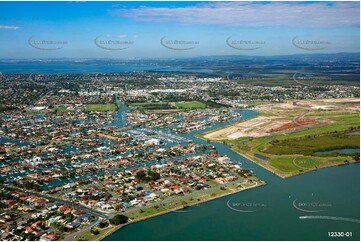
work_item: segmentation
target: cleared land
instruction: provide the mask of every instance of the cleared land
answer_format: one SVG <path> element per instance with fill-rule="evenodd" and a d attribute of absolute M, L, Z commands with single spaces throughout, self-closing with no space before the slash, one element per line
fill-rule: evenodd
<path fill-rule="evenodd" d="M 233 124 L 226 127 L 205 133 L 204 132 L 203 138 L 211 140 L 232 140 L 244 137 L 262 137 L 277 134 L 286 134 L 296 130 L 302 129 L 306 127 L 315 127 L 324 126 L 333 122 L 332 119 L 323 118 L 322 116 L 329 114 L 333 111 L 337 112 L 343 110 L 347 112 L 358 111 L 360 106 L 359 103 L 359 99 L 326 99 L 322 100 L 314 100 L 288 101 L 287 103 L 277 104 L 269 104 L 257 106 L 256 110 L 262 113 L 260 116 L 244 121 Z"/>
<path fill-rule="evenodd" d="M 329 151 L 346 148 L 359 148 L 360 138 L 360 124 L 359 99 L 326 99 L 328 100 L 292 101 L 282 104 L 270 104 L 257 106 L 256 110 L 260 112 L 260 116 L 222 128 L 204 133 L 200 137 L 209 140 L 222 141 L 232 145 L 233 150 L 245 156 L 258 164 L 284 178 L 303 173 L 312 170 L 324 167 L 346 164 L 359 161 L 359 153 L 349 154 L 339 153 L 336 151 L 325 154 L 316 154 L 316 152 L 329 150 Z"/>

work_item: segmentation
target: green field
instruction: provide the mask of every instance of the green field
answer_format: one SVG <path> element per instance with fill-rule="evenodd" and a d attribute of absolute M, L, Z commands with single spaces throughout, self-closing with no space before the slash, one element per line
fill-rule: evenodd
<path fill-rule="evenodd" d="M 350 130 L 348 131 L 339 132 L 335 131 L 335 132 L 317 135 L 310 135 L 298 138 L 282 140 L 275 140 L 271 141 L 267 147 L 263 151 L 266 153 L 278 155 L 295 154 L 311 155 L 315 155 L 316 152 L 330 150 L 346 148 L 359 148 L 360 136 L 353 133 L 357 130 Z"/>
<path fill-rule="evenodd" d="M 117 106 L 114 104 L 92 104 L 90 105 L 86 105 L 84 109 L 85 112 L 96 111 L 113 111 L 117 110 Z"/>
<path fill-rule="evenodd" d="M 68 110 L 66 107 L 62 106 L 58 106 L 56 107 L 55 107 L 51 110 L 55 113 L 59 113 L 68 112 L 74 112 L 74 110 Z"/>
<path fill-rule="evenodd" d="M 194 101 L 192 102 L 176 102 L 175 105 L 177 108 L 184 109 L 201 109 L 206 108 L 206 104 L 202 103 L 203 102 Z"/>
<path fill-rule="evenodd" d="M 297 157 L 293 156 L 280 156 L 274 158 L 270 161 L 270 165 L 283 173 L 287 173 L 296 174 L 300 172 L 306 171 L 310 169 L 315 169 L 328 166 L 341 164 L 346 160 L 342 157 L 338 157 L 326 158 L 328 159 L 306 156 L 301 156 Z"/>
<path fill-rule="evenodd" d="M 354 83 L 358 83 L 359 77 L 352 74 L 348 75 L 333 75 L 323 74 L 317 75 L 317 79 L 299 79 L 303 76 L 308 72 L 306 70 L 302 70 L 299 68 L 295 69 L 297 70 L 289 69 L 278 70 L 272 74 L 278 74 L 273 76 L 265 75 L 261 75 L 243 79 L 233 79 L 233 76 L 231 74 L 230 78 L 232 81 L 248 85 L 257 86 L 259 85 L 264 86 L 276 86 L 295 85 L 293 78 L 293 74 L 298 73 L 296 79 L 303 83 L 322 86 L 323 85 L 331 85 L 331 83 L 337 83 L 337 85 L 349 85 L 351 81 Z M 318 86 L 313 88 L 319 88 Z M 223 77 L 226 78 L 226 75 Z"/>
<path fill-rule="evenodd" d="M 113 227 L 110 226 L 104 229 L 98 228 L 100 227 L 95 227 L 95 229 L 99 231 L 99 234 L 95 235 L 89 230 L 85 232 L 79 236 L 78 236 L 75 238 L 79 241 L 94 241 L 101 237 Z"/>

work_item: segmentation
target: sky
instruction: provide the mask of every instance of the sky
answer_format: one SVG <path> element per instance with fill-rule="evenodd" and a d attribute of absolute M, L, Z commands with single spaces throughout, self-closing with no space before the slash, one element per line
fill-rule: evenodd
<path fill-rule="evenodd" d="M 360 44 L 360 2 L 213 2 L 201 2 L 0 2 L 0 58 L 120 58 L 178 58 L 217 55 L 256 55 L 260 56 L 321 53 L 359 52 Z"/>

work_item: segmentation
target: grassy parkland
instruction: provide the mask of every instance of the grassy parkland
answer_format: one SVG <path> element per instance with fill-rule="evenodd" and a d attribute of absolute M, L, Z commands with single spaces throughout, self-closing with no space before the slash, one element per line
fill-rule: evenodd
<path fill-rule="evenodd" d="M 102 112 L 103 111 L 116 111 L 118 107 L 114 104 L 88 104 L 90 105 L 85 105 L 84 110 L 85 112 L 98 111 Z"/>

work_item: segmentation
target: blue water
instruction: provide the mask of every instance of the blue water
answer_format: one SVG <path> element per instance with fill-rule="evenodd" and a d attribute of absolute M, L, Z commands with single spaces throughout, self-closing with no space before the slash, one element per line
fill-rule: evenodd
<path fill-rule="evenodd" d="M 326 151 L 315 152 L 315 154 L 325 154 L 336 153 L 347 154 L 360 153 L 360 149 L 352 148 L 348 148 L 346 149 L 337 149 Z"/>
<path fill-rule="evenodd" d="M 123 126 L 127 124 L 126 117 L 126 115 L 125 114 L 128 109 L 124 104 L 120 103 L 117 97 L 116 96 L 115 103 L 118 106 L 119 110 L 117 110 L 114 114 L 114 118 L 112 122 L 107 125 L 108 126 Z"/>
<path fill-rule="evenodd" d="M 269 158 L 265 156 L 258 154 L 253 155 L 258 158 L 266 161 L 270 159 Z"/>
<path fill-rule="evenodd" d="M 31 144 L 29 142 L 25 142 L 17 140 L 4 137 L 1 137 L 0 135 L 0 144 L 8 143 L 12 143 L 17 145 L 20 146 L 27 146 Z"/>

